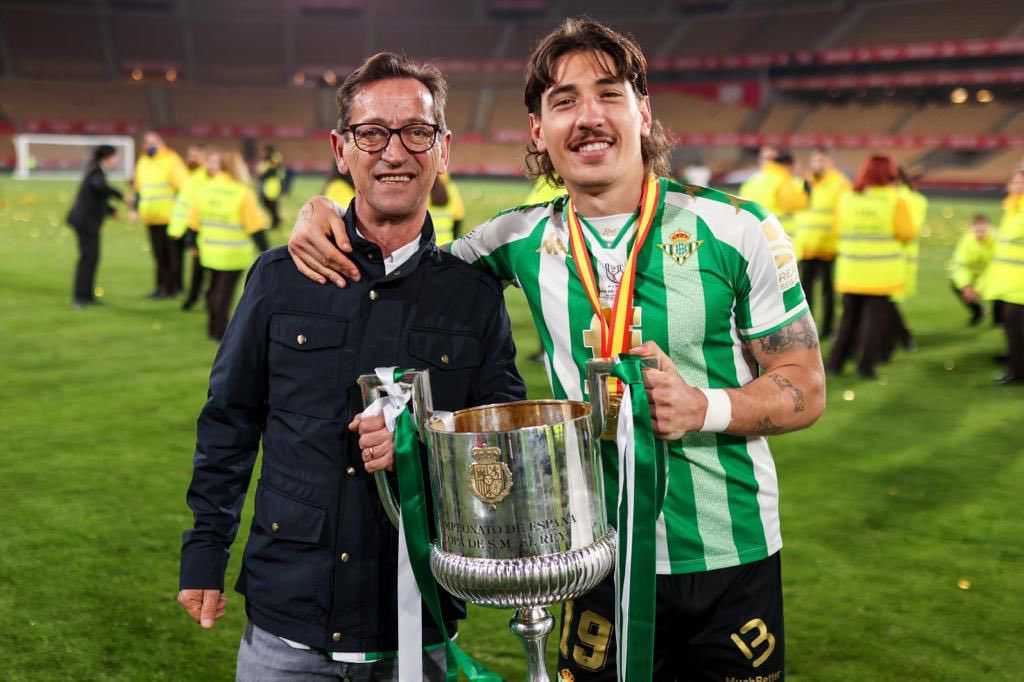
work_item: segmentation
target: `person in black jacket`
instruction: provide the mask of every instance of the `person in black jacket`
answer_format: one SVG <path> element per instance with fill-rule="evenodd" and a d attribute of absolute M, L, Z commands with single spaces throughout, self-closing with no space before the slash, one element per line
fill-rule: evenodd
<path fill-rule="evenodd" d="M 339 169 L 352 175 L 357 194 L 344 216 L 355 259 L 366 275 L 344 289 L 322 286 L 301 275 L 283 247 L 268 251 L 256 261 L 211 371 L 208 399 L 199 417 L 193 476 L 187 497 L 196 524 L 184 534 L 178 602 L 206 629 L 225 613 L 224 573 L 261 441 L 263 448 L 262 470 L 255 494 L 255 512 L 236 589 L 244 595 L 248 622 L 238 653 L 237 679 L 304 679 L 321 675 L 353 679 L 398 680 L 396 586 L 398 538 L 379 501 L 372 476 L 393 456 L 393 443 L 381 417 L 363 417 L 357 376 L 388 366 L 430 370 L 435 409 L 450 410 L 525 398 L 525 386 L 514 364 L 515 351 L 500 281 L 437 249 L 426 201 L 436 176 L 446 168 L 451 137 L 444 120 L 446 86 L 441 72 L 394 54 L 379 54 L 351 74 L 339 89 L 340 122 L 331 139 Z M 424 678 L 444 680 L 445 658 L 440 631 L 423 612 Z M 465 612 L 462 603 L 442 591 L 442 611 L 450 634 Z"/>
<path fill-rule="evenodd" d="M 123 200 L 122 192 L 106 183 L 105 169 L 111 168 L 117 163 L 118 154 L 114 146 L 100 145 L 95 149 L 66 220 L 75 231 L 78 240 L 79 256 L 73 281 L 73 306 L 80 308 L 98 303 L 94 295 L 94 285 L 100 250 L 99 232 L 103 222 L 108 215 L 114 214 L 115 210 L 110 204 L 111 198 Z"/>

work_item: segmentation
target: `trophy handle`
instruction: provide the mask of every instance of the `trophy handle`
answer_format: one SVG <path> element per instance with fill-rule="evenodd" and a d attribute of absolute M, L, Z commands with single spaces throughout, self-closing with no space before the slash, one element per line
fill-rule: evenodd
<path fill-rule="evenodd" d="M 398 383 L 412 389 L 412 411 L 418 437 L 422 442 L 426 442 L 426 424 L 433 414 L 432 396 L 429 375 L 429 370 L 406 370 Z M 399 528 L 400 507 L 388 482 L 386 472 L 381 470 L 374 473 L 375 484 L 386 514 L 395 527 Z M 358 379 L 364 407 L 369 405 L 384 394 L 381 381 L 375 374 L 361 375 Z"/>
<path fill-rule="evenodd" d="M 609 414 L 608 378 L 616 363 L 616 359 L 606 358 L 598 358 L 587 361 L 587 372 L 588 390 L 592 406 L 591 415 L 592 434 L 596 437 L 614 440 L 614 433 L 606 434 L 609 423 L 617 421 L 618 405 L 614 405 L 614 414 Z M 651 357 L 641 359 L 644 366 L 654 369 L 658 369 L 658 359 Z"/>

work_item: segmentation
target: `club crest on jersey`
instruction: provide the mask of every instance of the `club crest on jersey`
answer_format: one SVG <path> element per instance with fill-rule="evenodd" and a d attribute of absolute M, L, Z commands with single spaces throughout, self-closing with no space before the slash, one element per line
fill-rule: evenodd
<path fill-rule="evenodd" d="M 696 251 L 703 244 L 703 240 L 694 240 L 688 232 L 680 230 L 673 233 L 670 237 L 670 242 L 666 244 L 662 242 L 656 245 L 668 256 L 680 266 L 684 264 Z"/>
<path fill-rule="evenodd" d="M 617 285 L 620 283 L 623 271 L 623 265 L 619 264 L 615 265 L 609 263 L 605 263 L 604 266 L 606 278 L 611 282 Z"/>

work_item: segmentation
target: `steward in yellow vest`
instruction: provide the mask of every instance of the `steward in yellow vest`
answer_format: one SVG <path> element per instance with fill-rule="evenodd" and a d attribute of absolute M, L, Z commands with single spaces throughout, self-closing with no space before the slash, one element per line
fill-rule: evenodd
<path fill-rule="evenodd" d="M 793 175 L 793 157 L 787 153 L 782 153 L 774 160 L 766 161 L 759 172 L 750 177 L 740 186 L 739 195 L 760 204 L 765 210 L 776 215 L 788 235 L 792 240 L 796 232 L 794 217 L 795 212 L 807 206 L 808 196 L 803 187 L 803 180 Z M 796 251 L 797 257 L 800 258 L 800 252 Z"/>
<path fill-rule="evenodd" d="M 265 233 L 267 221 L 259 207 L 243 161 L 237 153 L 211 151 L 207 158 L 207 169 L 212 177 L 196 192 L 191 210 L 190 227 L 198 234 L 197 238 L 201 265 L 212 272 L 212 280 L 207 295 L 209 318 L 208 333 L 211 339 L 220 340 L 227 328 L 228 315 L 238 282 L 243 274 L 251 265 L 257 255 L 254 244 L 263 252 L 269 247 Z"/>
<path fill-rule="evenodd" d="M 983 319 L 983 309 L 980 303 L 980 292 L 984 290 L 984 280 L 993 256 L 995 247 L 995 240 L 988 217 L 979 213 L 973 217 L 971 226 L 961 237 L 956 244 L 949 267 L 949 271 L 953 289 L 957 296 L 971 312 L 970 326 L 976 325 Z"/>
<path fill-rule="evenodd" d="M 431 191 L 428 203 L 428 208 L 435 233 L 436 244 L 440 246 L 452 241 L 458 236 L 465 213 L 465 207 L 457 186 L 447 172 L 439 175 Z"/>
<path fill-rule="evenodd" d="M 1003 324 L 1008 343 L 1008 358 L 1006 372 L 997 380 L 1004 384 L 1015 384 L 1024 383 L 1024 170 L 1014 171 L 1008 186 L 1009 194 L 1003 203 L 1004 213 L 997 235 L 993 258 L 985 281 L 985 295 L 987 299 L 1001 301 Z"/>
<path fill-rule="evenodd" d="M 850 188 L 850 182 L 834 165 L 826 150 L 818 149 L 813 152 L 810 158 L 811 174 L 806 181 L 810 189 L 808 207 L 796 212 L 794 220 L 796 226 L 795 249 L 799 256 L 800 277 L 809 306 L 816 313 L 815 291 L 816 283 L 820 281 L 823 306 L 820 329 L 822 336 L 828 337 L 832 335 L 834 316 L 834 298 L 833 273 L 836 250 L 835 218 L 839 200 Z"/>
<path fill-rule="evenodd" d="M 350 177 L 341 174 L 336 167 L 332 167 L 332 171 L 329 175 L 322 190 L 322 194 L 341 207 L 342 211 L 346 210 L 355 196 L 355 192 Z"/>
<path fill-rule="evenodd" d="M 896 188 L 891 186 L 869 186 L 860 191 L 849 192 L 840 199 L 836 222 L 838 245 L 835 288 L 838 292 L 877 296 L 889 296 L 904 291 L 906 284 L 906 260 L 903 246 L 916 236 L 916 230 L 909 202 L 901 196 Z"/>
<path fill-rule="evenodd" d="M 542 203 L 546 203 L 566 194 L 568 190 L 563 186 L 558 186 L 550 184 L 544 175 L 540 175 L 536 179 L 533 186 L 524 201 L 524 205 L 533 205 Z"/>
<path fill-rule="evenodd" d="M 205 166 L 206 156 L 205 149 L 197 145 L 189 146 L 186 156 L 186 163 L 190 170 L 190 176 L 178 193 L 173 213 L 167 229 L 168 238 L 174 240 L 172 249 L 173 273 L 172 277 L 181 282 L 185 258 L 184 237 L 188 230 L 192 204 L 197 191 L 210 177 Z M 197 302 L 202 289 L 205 270 L 202 266 L 198 254 L 198 249 L 192 247 L 190 287 L 186 298 L 182 305 L 182 310 L 191 310 Z"/>
<path fill-rule="evenodd" d="M 865 378 L 876 377 L 875 366 L 886 359 L 892 347 L 893 327 L 899 316 L 890 296 L 904 291 L 906 263 L 903 245 L 914 238 L 916 230 L 908 201 L 896 189 L 896 166 L 888 156 L 872 156 L 867 161 L 858 178 L 855 190 L 844 194 L 839 201 L 836 224 L 838 240 L 835 289 L 843 294 L 843 311 L 838 334 L 829 357 L 828 370 L 840 374 L 846 361 L 859 349 L 858 373 Z"/>
<path fill-rule="evenodd" d="M 266 145 L 264 156 L 257 167 L 260 191 L 259 199 L 271 217 L 271 229 L 277 229 L 280 225 L 279 202 L 282 195 L 287 192 L 288 176 L 288 170 L 284 164 L 282 155 L 270 145 Z"/>
<path fill-rule="evenodd" d="M 904 184 L 898 190 L 899 194 L 907 201 L 915 227 L 916 236 L 904 246 L 904 252 L 906 263 L 906 282 L 903 293 L 899 295 L 898 300 L 905 300 L 916 296 L 919 264 L 920 242 L 920 235 L 926 221 L 928 205 L 928 199 L 909 184 Z"/>
<path fill-rule="evenodd" d="M 136 204 L 131 216 L 133 221 L 140 219 L 147 226 L 151 250 L 155 263 L 156 287 L 149 297 L 156 299 L 171 297 L 177 294 L 181 288 L 180 266 L 176 270 L 173 250 L 178 248 L 168 239 L 167 226 L 171 219 L 178 192 L 187 180 L 188 171 L 178 154 L 166 147 L 160 135 L 151 131 L 145 134 L 143 142 L 144 154 L 137 160 L 133 184 L 136 191 Z"/>

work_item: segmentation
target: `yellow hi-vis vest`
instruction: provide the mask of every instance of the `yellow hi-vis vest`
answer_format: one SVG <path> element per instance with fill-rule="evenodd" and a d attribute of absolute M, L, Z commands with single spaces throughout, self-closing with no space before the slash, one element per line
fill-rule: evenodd
<path fill-rule="evenodd" d="M 171 218 L 167 230 L 168 236 L 174 239 L 181 239 L 185 234 L 188 228 L 192 202 L 198 189 L 210 178 L 204 166 L 193 171 L 177 195 Z"/>
<path fill-rule="evenodd" d="M 448 200 L 447 204 L 440 206 L 435 205 L 432 201 L 428 201 L 428 210 L 430 214 L 435 234 L 435 243 L 440 246 L 454 240 L 457 235 L 454 234 L 455 222 L 464 218 L 465 214 L 465 207 L 460 192 L 448 173 L 443 173 L 438 177 L 446 189 Z"/>
<path fill-rule="evenodd" d="M 750 199 L 778 218 L 788 236 L 793 239 L 796 231 L 796 225 L 793 214 L 807 205 L 807 197 L 802 185 L 802 180 L 793 176 L 789 170 L 780 164 L 769 162 L 759 171 L 746 180 L 739 188 L 739 196 Z M 797 251 L 798 259 L 801 254 Z"/>
<path fill-rule="evenodd" d="M 347 210 L 352 200 L 355 196 L 354 190 L 350 184 L 343 179 L 337 178 L 328 183 L 323 193 L 332 201 L 340 206 L 343 211 Z"/>
<path fill-rule="evenodd" d="M 531 205 L 549 202 L 567 193 L 567 189 L 563 186 L 558 186 L 550 184 L 545 176 L 539 176 L 524 201 L 524 205 Z"/>
<path fill-rule="evenodd" d="M 139 158 L 136 164 L 134 183 L 139 199 L 137 211 L 140 218 L 147 225 L 169 224 L 173 211 L 177 193 L 186 180 L 188 175 L 187 168 L 179 156 L 173 150 L 163 147 L 152 158 L 145 154 Z"/>
<path fill-rule="evenodd" d="M 994 253 L 995 245 L 995 238 L 992 232 L 988 232 L 983 240 L 978 240 L 975 231 L 969 227 L 959 240 L 955 248 L 949 265 L 950 277 L 954 286 L 959 290 L 969 285 L 973 286 L 977 291 L 984 291 L 983 282 Z"/>
<path fill-rule="evenodd" d="M 905 270 L 906 285 L 903 292 L 894 296 L 895 300 L 902 301 L 916 296 L 919 265 L 920 243 L 920 237 L 916 237 L 904 245 L 904 253 L 906 261 Z M 909 208 L 915 230 L 919 235 L 927 217 L 928 200 L 924 195 L 906 186 L 902 186 L 897 189 L 898 195 L 905 199 Z"/>
<path fill-rule="evenodd" d="M 843 174 L 834 169 L 829 169 L 818 179 L 812 181 L 812 189 L 810 194 L 808 208 L 797 212 L 795 218 L 798 246 L 802 259 L 814 259 L 830 261 L 835 258 L 837 243 L 835 232 L 836 209 L 842 195 L 850 190 L 850 182 Z"/>
<path fill-rule="evenodd" d="M 848 192 L 840 198 L 837 215 L 838 243 L 835 277 L 835 288 L 838 292 L 867 295 L 889 295 L 902 292 L 905 286 L 906 262 L 903 245 L 896 237 L 896 212 L 900 199 L 894 187 L 868 187 L 862 193 Z"/>
<path fill-rule="evenodd" d="M 256 195 L 250 187 L 233 179 L 224 172 L 207 181 L 196 193 L 192 208 L 192 225 L 198 227 L 198 243 L 201 265 L 206 268 L 219 271 L 243 271 L 250 267 L 256 255 L 256 249 L 250 235 L 265 228 L 265 222 L 256 203 Z"/>
<path fill-rule="evenodd" d="M 996 243 L 991 264 L 985 276 L 986 281 L 984 293 L 985 299 L 998 300 L 1024 306 L 1024 195 L 1008 196 L 1004 203 L 1004 214 L 996 238 Z"/>

